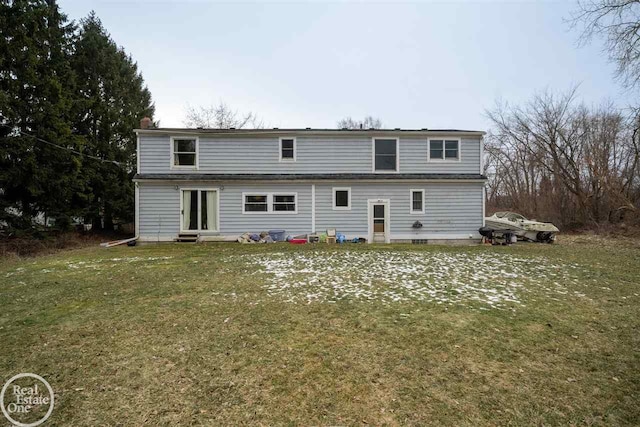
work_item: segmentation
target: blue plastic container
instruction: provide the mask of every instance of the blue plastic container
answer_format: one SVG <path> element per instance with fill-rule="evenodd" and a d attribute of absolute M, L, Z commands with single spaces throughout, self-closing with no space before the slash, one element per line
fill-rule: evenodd
<path fill-rule="evenodd" d="M 269 230 L 268 232 L 272 239 L 277 242 L 284 241 L 285 239 L 285 230 Z"/>

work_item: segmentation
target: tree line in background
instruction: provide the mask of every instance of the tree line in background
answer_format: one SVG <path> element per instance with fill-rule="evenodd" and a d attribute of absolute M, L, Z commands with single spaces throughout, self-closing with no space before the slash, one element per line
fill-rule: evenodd
<path fill-rule="evenodd" d="M 588 107 L 576 101 L 576 88 L 564 94 L 543 93 L 534 96 L 530 102 L 520 106 L 501 104 L 486 112 L 493 126 L 485 141 L 485 173 L 489 178 L 487 189 L 487 208 L 491 211 L 512 209 L 531 217 L 553 222 L 564 228 L 597 228 L 610 224 L 640 224 L 640 104 L 623 109 L 609 102 L 596 107 Z M 616 75 L 626 90 L 635 92 L 640 86 L 640 0 L 590 0 L 580 2 L 569 24 L 582 30 L 579 41 L 584 44 L 596 36 L 604 39 L 604 53 L 616 67 Z"/>
<path fill-rule="evenodd" d="M 489 178 L 487 186 L 487 210 L 515 210 L 529 217 L 552 222 L 563 228 L 597 227 L 609 223 L 618 223 L 632 219 L 637 222 L 640 199 L 640 147 L 638 139 L 639 122 L 636 115 L 628 116 L 611 104 L 590 108 L 575 101 L 577 93 L 573 90 L 566 94 L 556 95 L 547 92 L 536 96 L 524 106 L 511 106 L 502 103 L 487 113 L 494 127 L 485 140 L 485 173 Z"/>
<path fill-rule="evenodd" d="M 132 181 L 136 163 L 136 138 L 133 132 L 142 117 L 152 117 L 154 112 L 151 96 L 133 59 L 116 45 L 93 12 L 78 24 L 69 21 L 54 1 L 0 0 L 0 222 L 13 233 L 22 230 L 34 230 L 36 223 L 53 221 L 57 228 L 68 228 L 75 217 L 93 224 L 94 229 L 112 229 L 115 221 L 127 222 L 133 220 L 134 204 L 134 189 Z"/>
<path fill-rule="evenodd" d="M 53 0 L 0 0 L 0 224 L 12 230 L 33 230 L 36 218 L 45 223 L 52 218 L 58 228 L 67 228 L 75 217 L 91 223 L 95 229 L 111 229 L 116 221 L 132 221 L 134 212 L 134 187 L 132 182 L 136 161 L 136 138 L 133 132 L 142 117 L 153 117 L 154 109 L 150 94 L 132 58 L 112 40 L 94 12 L 77 24 L 69 21 Z M 565 94 L 541 93 L 522 106 L 500 104 L 486 113 L 494 126 L 485 139 L 485 173 L 489 178 L 487 193 L 488 210 L 513 209 L 537 219 L 553 221 L 565 229 L 633 221 L 640 223 L 640 105 L 626 111 L 610 103 L 591 108 L 577 102 L 575 89 Z M 617 75 L 627 90 L 638 90 L 640 82 L 640 0 L 594 0 L 580 3 L 571 23 L 582 28 L 581 43 L 595 36 L 604 36 L 606 56 L 617 65 Z M 221 102 L 216 106 L 187 108 L 185 126 L 219 128 L 265 127 L 254 113 L 240 114 Z M 381 119 L 368 116 L 361 120 L 348 117 L 337 122 L 337 128 L 359 129 L 382 128 Z"/>

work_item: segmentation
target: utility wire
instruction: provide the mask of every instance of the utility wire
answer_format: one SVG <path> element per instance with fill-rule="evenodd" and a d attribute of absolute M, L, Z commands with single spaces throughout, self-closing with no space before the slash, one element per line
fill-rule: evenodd
<path fill-rule="evenodd" d="M 59 145 L 23 131 L 14 127 L 4 124 L 0 124 L 0 126 L 16 131 L 24 136 L 33 138 L 37 141 L 51 146 L 71 152 L 78 155 L 105 163 L 110 163 L 114 164 L 118 166 L 122 166 L 122 163 L 114 160 L 103 159 L 99 157 L 80 152 L 74 149 L 66 147 Z"/>

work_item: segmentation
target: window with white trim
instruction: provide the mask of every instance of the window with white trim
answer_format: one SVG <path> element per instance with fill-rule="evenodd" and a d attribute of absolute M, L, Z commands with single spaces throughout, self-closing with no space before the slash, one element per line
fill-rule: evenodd
<path fill-rule="evenodd" d="M 420 214 L 424 213 L 424 190 L 420 189 L 419 190 L 413 189 L 410 192 L 410 213 L 415 214 Z"/>
<path fill-rule="evenodd" d="M 460 140 L 448 139 L 430 139 L 429 142 L 429 160 L 460 160 Z"/>
<path fill-rule="evenodd" d="M 275 195 L 274 193 L 273 198 L 273 204 L 272 204 L 274 212 L 290 212 L 296 210 L 296 199 L 295 195 Z"/>
<path fill-rule="evenodd" d="M 181 231 L 201 231 L 205 232 L 218 230 L 218 189 L 181 189 Z"/>
<path fill-rule="evenodd" d="M 333 210 L 351 210 L 351 188 L 347 187 L 333 187 Z"/>
<path fill-rule="evenodd" d="M 297 193 L 243 193 L 242 214 L 261 213 L 272 213 L 276 214 L 293 213 L 297 213 Z"/>
<path fill-rule="evenodd" d="M 280 161 L 296 161 L 296 138 L 280 138 Z"/>
<path fill-rule="evenodd" d="M 265 193 L 264 195 L 253 194 L 251 195 L 244 195 L 244 212 L 268 212 L 268 197 Z"/>
<path fill-rule="evenodd" d="M 172 166 L 177 168 L 184 167 L 195 168 L 197 164 L 197 148 L 198 142 L 197 138 L 179 137 L 171 137 L 172 151 Z"/>
<path fill-rule="evenodd" d="M 374 138 L 373 141 L 374 149 L 373 147 L 374 155 L 374 171 L 381 172 L 398 172 L 398 138 Z"/>

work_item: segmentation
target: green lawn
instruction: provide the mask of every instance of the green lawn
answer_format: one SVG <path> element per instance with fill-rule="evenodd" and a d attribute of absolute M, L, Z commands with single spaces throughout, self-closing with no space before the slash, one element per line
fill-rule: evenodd
<path fill-rule="evenodd" d="M 373 246 L 190 244 L 80 249 L 37 258 L 0 260 L 0 383 L 23 371 L 45 376 L 56 393 L 55 410 L 46 425 L 356 425 L 638 425 L 640 419 L 640 247 L 630 244 L 575 239 L 554 245 L 519 244 L 512 247 Z"/>

